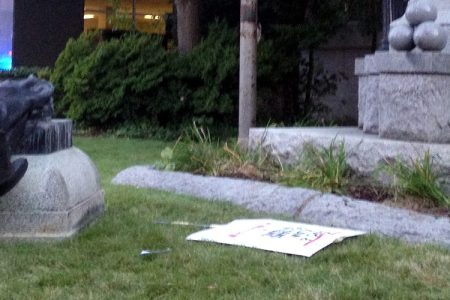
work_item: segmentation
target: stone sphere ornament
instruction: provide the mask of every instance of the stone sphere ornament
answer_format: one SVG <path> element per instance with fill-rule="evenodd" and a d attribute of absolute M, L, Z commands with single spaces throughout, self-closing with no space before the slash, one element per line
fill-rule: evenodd
<path fill-rule="evenodd" d="M 413 39 L 416 46 L 425 51 L 440 51 L 444 49 L 447 43 L 447 35 L 444 29 L 438 24 L 434 22 L 424 22 L 417 27 L 414 32 Z"/>
<path fill-rule="evenodd" d="M 410 2 L 406 9 L 405 16 L 410 25 L 415 26 L 428 21 L 435 21 L 437 18 L 437 14 L 438 14 L 436 6 L 432 4 L 429 0 L 418 0 L 420 1 Z"/>
<path fill-rule="evenodd" d="M 400 51 L 410 51 L 415 47 L 413 37 L 414 29 L 407 24 L 400 24 L 390 28 L 388 37 L 389 45 L 394 49 Z"/>

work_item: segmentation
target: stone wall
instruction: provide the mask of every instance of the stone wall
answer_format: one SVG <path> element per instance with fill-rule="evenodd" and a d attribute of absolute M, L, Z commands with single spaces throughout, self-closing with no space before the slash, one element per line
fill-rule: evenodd
<path fill-rule="evenodd" d="M 322 65 L 325 70 L 331 73 L 339 74 L 340 80 L 337 85 L 337 89 L 334 95 L 327 95 L 320 98 L 320 101 L 330 109 L 329 113 L 326 113 L 319 117 L 329 120 L 341 122 L 352 125 L 357 123 L 358 115 L 358 80 L 354 73 L 354 65 L 355 59 L 371 53 L 371 36 L 362 36 L 358 29 L 358 23 L 349 23 L 346 27 L 342 29 L 325 45 L 316 51 L 316 60 L 318 64 Z"/>

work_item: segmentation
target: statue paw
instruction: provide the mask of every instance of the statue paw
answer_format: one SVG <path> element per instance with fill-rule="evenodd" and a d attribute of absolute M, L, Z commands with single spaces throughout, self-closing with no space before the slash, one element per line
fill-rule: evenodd
<path fill-rule="evenodd" d="M 19 158 L 11 163 L 11 170 L 5 174 L 1 176 L 0 177 L 0 196 L 2 196 L 8 192 L 21 180 L 25 173 L 28 167 L 28 163 L 26 159 L 22 158 Z"/>

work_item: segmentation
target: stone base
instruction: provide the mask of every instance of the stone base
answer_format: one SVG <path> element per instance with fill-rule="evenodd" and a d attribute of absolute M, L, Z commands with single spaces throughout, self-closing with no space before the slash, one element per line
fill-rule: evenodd
<path fill-rule="evenodd" d="M 13 149 L 13 154 L 47 154 L 72 147 L 72 127 L 73 123 L 71 119 L 52 119 L 47 121 L 43 120 L 37 122 L 29 121 L 26 128 L 23 142 L 18 149 Z"/>
<path fill-rule="evenodd" d="M 295 162 L 299 157 L 305 144 L 311 144 L 317 147 L 328 147 L 332 143 L 338 143 L 343 142 L 345 147 L 347 162 L 352 169 L 359 174 L 366 176 L 372 175 L 376 171 L 379 166 L 400 158 L 407 162 L 423 159 L 427 150 L 433 158 L 436 170 L 440 177 L 441 182 L 450 184 L 450 144 L 437 144 L 413 142 L 399 141 L 380 138 L 376 135 L 365 134 L 356 127 L 328 127 L 324 128 L 313 127 L 309 128 L 252 128 L 250 131 L 250 147 L 254 149 L 261 144 L 263 149 L 276 156 L 284 163 L 291 164 Z M 444 189 L 450 191 L 450 186 L 444 185 Z"/>
<path fill-rule="evenodd" d="M 22 155 L 28 160 L 29 166 L 25 175 L 18 185 L 5 195 L 0 198 L 0 238 L 25 239 L 57 239 L 70 237 L 104 212 L 104 194 L 101 189 L 99 176 L 95 166 L 86 154 L 74 147 L 68 149 L 45 155 Z M 13 160 L 20 156 L 15 156 Z"/>
<path fill-rule="evenodd" d="M 380 137 L 396 140 L 413 141 L 431 143 L 450 143 L 450 92 L 448 88 L 450 84 L 450 54 L 414 51 L 415 52 L 377 52 L 373 55 L 368 55 L 363 59 L 356 59 L 355 64 L 355 73 L 359 78 L 359 127 L 363 129 L 365 133 L 377 133 Z"/>

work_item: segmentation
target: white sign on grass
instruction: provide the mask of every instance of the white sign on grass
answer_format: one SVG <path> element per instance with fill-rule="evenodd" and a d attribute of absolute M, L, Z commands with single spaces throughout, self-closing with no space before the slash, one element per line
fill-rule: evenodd
<path fill-rule="evenodd" d="M 261 249 L 271 251 L 295 255 L 299 255 L 309 257 L 332 243 L 339 242 L 348 237 L 356 236 L 365 234 L 365 232 L 345 229 L 327 227 L 300 223 L 274 220 L 270 219 L 242 219 L 223 225 L 218 226 L 195 233 L 188 236 L 186 240 L 213 242 Z"/>

